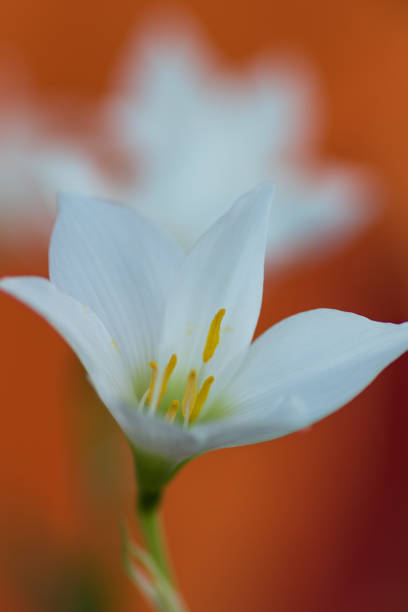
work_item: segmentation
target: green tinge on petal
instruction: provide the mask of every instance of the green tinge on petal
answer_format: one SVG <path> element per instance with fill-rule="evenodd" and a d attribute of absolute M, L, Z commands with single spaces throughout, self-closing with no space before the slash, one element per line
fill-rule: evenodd
<path fill-rule="evenodd" d="M 197 424 L 201 424 L 208 423 L 224 419 L 232 413 L 231 402 L 229 401 L 226 393 L 218 394 L 214 401 L 207 400 L 207 404 L 203 408 L 199 416 L 195 422 Z"/>
<path fill-rule="evenodd" d="M 188 377 L 188 373 L 184 375 L 180 373 L 175 372 L 171 377 L 167 385 L 167 389 L 160 402 L 157 412 L 160 417 L 164 419 L 168 412 L 173 401 L 178 399 L 180 406 L 174 424 L 180 426 L 184 426 L 184 420 L 181 408 L 182 402 L 186 387 Z M 212 395 L 213 391 L 211 388 L 209 394 L 204 404 L 197 419 L 193 423 L 205 423 L 221 419 L 229 414 L 229 404 L 226 394 L 217 394 L 213 399 Z M 146 391 L 149 385 L 149 380 L 146 378 L 142 386 L 139 381 L 137 392 L 137 397 L 141 398 Z M 144 409 L 149 410 L 148 405 Z"/>

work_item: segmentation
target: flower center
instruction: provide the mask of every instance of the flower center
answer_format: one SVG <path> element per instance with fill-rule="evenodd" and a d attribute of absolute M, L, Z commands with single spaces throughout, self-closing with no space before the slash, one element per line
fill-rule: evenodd
<path fill-rule="evenodd" d="M 208 397 L 212 385 L 214 381 L 214 376 L 210 376 L 204 380 L 199 390 L 197 392 L 197 373 L 196 369 L 192 369 L 189 373 L 181 402 L 177 399 L 172 400 L 165 416 L 165 419 L 173 423 L 178 415 L 181 403 L 181 412 L 183 420 L 185 426 L 194 422 L 198 417 Z M 176 354 L 172 354 L 160 377 L 159 374 L 159 368 L 156 362 L 152 361 L 149 365 L 152 371 L 149 386 L 147 391 L 142 399 L 142 406 L 144 403 L 150 406 L 151 413 L 157 411 L 165 394 L 172 374 L 176 366 L 178 358 Z M 224 307 L 217 312 L 212 321 L 209 328 L 202 356 L 203 363 L 207 363 L 213 356 L 220 341 L 220 332 L 222 320 L 226 312 Z"/>

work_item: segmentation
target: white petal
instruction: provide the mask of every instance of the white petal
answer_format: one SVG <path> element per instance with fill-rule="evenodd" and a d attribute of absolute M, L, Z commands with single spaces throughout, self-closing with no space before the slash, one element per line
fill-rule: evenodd
<path fill-rule="evenodd" d="M 17 277 L 15 278 L 6 278 L 0 281 L 0 288 L 22 301 L 44 317 L 64 338 L 75 352 L 87 371 L 95 387 L 103 399 L 108 395 L 125 398 L 129 398 L 130 382 L 121 359 L 111 337 L 103 324 L 99 319 L 90 309 L 69 296 L 65 295 L 46 279 L 35 277 Z"/>
<path fill-rule="evenodd" d="M 183 264 L 170 296 L 166 310 L 161 353 L 164 360 L 175 351 L 183 361 L 182 366 L 186 371 L 192 367 L 199 368 L 202 364 L 202 355 L 208 331 L 213 318 L 220 309 L 225 308 L 226 312 L 221 328 L 221 339 L 213 358 L 206 364 L 213 374 L 248 345 L 253 335 L 259 314 L 262 296 L 266 234 L 269 205 L 273 190 L 271 185 L 264 184 L 243 197 L 200 239 Z"/>
<path fill-rule="evenodd" d="M 163 298 L 183 256 L 181 249 L 168 237 L 134 211 L 93 199 L 74 195 L 62 195 L 59 200 L 60 210 L 52 237 L 50 249 L 50 276 L 53 283 L 63 291 L 91 307 L 112 335 L 129 367 L 135 376 L 140 376 L 153 356 L 161 323 L 163 308 Z"/>
<path fill-rule="evenodd" d="M 170 423 L 162 418 L 139 411 L 133 411 L 124 404 L 115 408 L 116 418 L 119 424 L 133 445 L 137 448 L 149 454 L 156 455 L 168 460 L 175 465 L 199 452 L 200 448 L 199 443 L 192 431 Z"/>
<path fill-rule="evenodd" d="M 248 351 L 248 358 L 230 387 L 229 392 L 234 410 L 233 416 L 195 429 L 207 448 L 246 444 L 275 438 L 307 426 L 324 417 L 344 405 L 359 393 L 386 367 L 408 349 L 408 322 L 400 325 L 377 322 L 355 314 L 327 309 L 319 309 L 302 313 L 286 319 L 273 327 L 255 341 Z"/>

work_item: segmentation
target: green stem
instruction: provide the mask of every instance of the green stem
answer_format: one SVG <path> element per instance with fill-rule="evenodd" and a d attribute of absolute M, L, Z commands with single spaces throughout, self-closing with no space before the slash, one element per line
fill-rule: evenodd
<path fill-rule="evenodd" d="M 154 607 L 161 612 L 188 612 L 175 586 L 173 576 L 167 556 L 165 542 L 159 513 L 162 491 L 180 466 L 176 466 L 161 457 L 145 453 L 132 446 L 137 485 L 139 494 L 137 504 L 137 513 L 147 549 L 147 555 L 140 550 L 136 552 L 140 562 L 146 568 L 151 575 L 151 586 L 154 592 L 148 595 L 149 600 L 154 600 Z M 140 576 L 135 580 L 140 583 Z"/>
<path fill-rule="evenodd" d="M 173 584 L 173 579 L 167 555 L 163 531 L 159 513 L 160 509 L 160 494 L 145 494 L 141 493 L 138 503 L 138 515 L 142 532 L 148 549 L 153 558 L 165 577 L 166 577 L 170 584 Z"/>

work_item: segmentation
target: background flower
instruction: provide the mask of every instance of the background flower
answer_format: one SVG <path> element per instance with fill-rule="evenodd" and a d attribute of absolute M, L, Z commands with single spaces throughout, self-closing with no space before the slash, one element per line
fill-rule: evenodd
<path fill-rule="evenodd" d="M 56 96 L 45 103 L 38 100 L 27 85 L 21 86 L 13 105 L 4 100 L 0 128 L 2 133 L 3 163 L 0 172 L 0 209 L 4 222 L 3 238 L 17 235 L 18 228 L 29 228 L 30 236 L 47 235 L 54 214 L 56 191 L 67 189 L 122 202 L 141 211 L 170 232 L 186 247 L 191 247 L 197 239 L 240 195 L 262 181 L 270 179 L 276 183 L 276 196 L 272 207 L 268 245 L 269 263 L 276 266 L 282 259 L 333 246 L 371 220 L 375 212 L 377 196 L 367 172 L 342 165 L 339 161 L 321 162 L 316 151 L 322 125 L 321 94 L 317 80 L 305 62 L 295 58 L 261 56 L 239 71 L 228 70 L 212 57 L 195 27 L 175 21 L 172 28 L 163 24 L 147 30 L 142 41 L 133 41 L 113 79 L 112 90 L 102 104 L 86 104 Z"/>
<path fill-rule="evenodd" d="M 141 39 L 135 39 L 124 57 L 106 113 L 112 139 L 128 159 L 132 179 L 124 186 L 123 199 L 165 227 L 187 247 L 191 247 L 202 233 L 229 207 L 231 202 L 260 182 L 271 178 L 276 184 L 276 196 L 272 206 L 268 247 L 271 265 L 280 258 L 300 252 L 306 248 L 328 246 L 357 228 L 373 214 L 375 199 L 368 176 L 354 168 L 347 168 L 336 162 L 322 163 L 313 158 L 322 123 L 321 93 L 311 69 L 295 58 L 261 56 L 239 71 L 223 70 L 201 38 L 199 31 L 186 23 L 174 22 L 172 30 L 163 22 L 162 27 L 156 26 Z"/>

